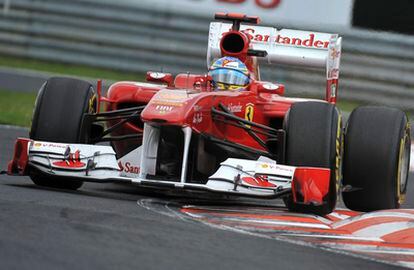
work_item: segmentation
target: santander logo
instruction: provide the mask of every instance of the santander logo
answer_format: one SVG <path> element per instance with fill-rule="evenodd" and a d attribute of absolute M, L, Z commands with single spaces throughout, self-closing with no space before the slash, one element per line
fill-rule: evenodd
<path fill-rule="evenodd" d="M 248 36 L 250 40 L 258 42 L 274 42 L 278 44 L 304 47 L 313 48 L 328 48 L 329 44 L 329 40 L 323 40 L 317 39 L 315 33 L 309 33 L 308 37 L 303 38 L 291 36 L 283 36 L 279 34 L 274 37 L 267 35 L 257 34 L 255 29 L 249 28 L 241 31 Z"/>
<path fill-rule="evenodd" d="M 281 35 L 277 35 L 276 38 L 276 43 L 281 44 L 309 47 L 322 48 L 328 48 L 329 44 L 329 41 L 315 40 L 315 34 L 310 33 L 308 39 L 303 39 L 292 37 L 282 37 Z"/>
<path fill-rule="evenodd" d="M 118 164 L 121 170 L 126 173 L 137 174 L 141 173 L 140 172 L 140 168 L 139 166 L 135 166 L 133 165 L 129 162 L 125 162 L 125 164 L 122 164 L 121 160 L 120 162 L 119 160 Z"/>

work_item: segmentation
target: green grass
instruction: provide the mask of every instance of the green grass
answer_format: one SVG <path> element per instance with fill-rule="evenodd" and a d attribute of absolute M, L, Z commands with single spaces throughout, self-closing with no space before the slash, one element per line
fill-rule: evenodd
<path fill-rule="evenodd" d="M 33 108 L 35 100 L 37 93 L 27 93 L 17 92 L 6 90 L 0 90 L 0 124 L 14 125 L 21 126 L 29 127 L 32 115 Z"/>
<path fill-rule="evenodd" d="M 361 105 L 360 103 L 349 101 L 343 100 L 339 100 L 337 104 L 337 107 L 341 110 L 339 111 L 345 112 L 349 112 L 349 114 L 352 110 Z"/>
<path fill-rule="evenodd" d="M 10 56 L 0 55 L 0 66 L 7 67 L 41 71 L 74 76 L 88 77 L 118 81 L 130 80 L 135 81 L 141 81 L 145 80 L 144 74 L 140 73 L 127 72 L 116 70 L 112 70 L 94 67 L 79 65 L 69 64 L 54 62 L 24 58 L 14 57 Z"/>
<path fill-rule="evenodd" d="M 0 66 L 5 67 L 41 71 L 77 77 L 86 77 L 95 78 L 118 81 L 144 81 L 145 79 L 144 75 L 139 73 L 127 72 L 116 70 L 112 70 L 87 66 L 69 64 L 46 61 L 8 56 L 0 55 Z M 5 124 L 29 127 L 31 120 L 33 107 L 37 92 L 31 93 L 16 92 L 9 90 L 0 89 L 0 124 Z"/>

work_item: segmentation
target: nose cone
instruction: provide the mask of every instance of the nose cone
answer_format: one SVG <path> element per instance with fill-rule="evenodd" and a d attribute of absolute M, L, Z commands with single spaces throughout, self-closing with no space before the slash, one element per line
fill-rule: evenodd
<path fill-rule="evenodd" d="M 141 114 L 141 117 L 144 122 L 151 122 L 164 124 L 177 125 L 181 126 L 189 123 L 188 119 L 191 113 L 193 107 L 200 93 L 195 93 L 191 91 L 185 90 L 160 90 L 150 101 L 146 107 Z"/>

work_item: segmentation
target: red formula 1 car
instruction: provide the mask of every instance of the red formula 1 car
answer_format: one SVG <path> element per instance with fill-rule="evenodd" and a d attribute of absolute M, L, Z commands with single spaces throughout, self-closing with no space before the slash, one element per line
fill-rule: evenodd
<path fill-rule="evenodd" d="M 249 84 L 239 91 L 216 91 L 217 85 L 209 74 L 179 74 L 174 77 L 167 73 L 147 72 L 147 82 L 119 82 L 112 85 L 105 97 L 101 96 L 100 83 L 96 95 L 90 83 L 70 78 L 51 78 L 40 89 L 37 99 L 29 139 L 19 138 L 16 143 L 14 156 L 8 167 L 8 174 L 29 175 L 35 184 L 59 188 L 78 189 L 84 181 L 102 182 L 123 181 L 146 187 L 195 192 L 212 192 L 238 196 L 249 196 L 261 198 L 283 198 L 289 210 L 325 214 L 333 211 L 340 191 L 347 208 L 365 211 L 398 207 L 403 200 L 406 192 L 410 147 L 409 127 L 406 115 L 400 110 L 382 107 L 359 107 L 353 111 L 345 128 L 335 104 L 338 90 L 339 65 L 341 54 L 341 39 L 338 35 L 258 26 L 259 18 L 237 14 L 221 14 L 216 14 L 216 19 L 224 22 L 211 22 L 208 47 L 208 63 L 223 57 L 233 57 L 244 63 L 250 75 Z M 260 80 L 259 66 L 261 62 L 324 68 L 327 75 L 326 100 L 316 100 L 284 97 L 285 85 Z M 96 143 L 110 141 L 111 147 Z M 100 108 L 104 103 L 106 110 L 100 113 Z"/>

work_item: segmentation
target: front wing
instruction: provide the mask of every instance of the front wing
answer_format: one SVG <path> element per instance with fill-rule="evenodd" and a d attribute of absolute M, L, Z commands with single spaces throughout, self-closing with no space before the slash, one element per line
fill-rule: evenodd
<path fill-rule="evenodd" d="M 188 183 L 185 178 L 180 181 L 167 181 L 146 179 L 146 174 L 137 168 L 133 174 L 125 174 L 120 167 L 120 160 L 117 160 L 114 150 L 110 146 L 79 144 L 68 144 L 18 139 L 15 146 L 14 156 L 8 167 L 8 175 L 30 175 L 30 170 L 36 170 L 46 175 L 57 177 L 56 182 L 61 178 L 75 179 L 90 182 L 126 182 L 147 187 L 215 192 L 229 195 L 265 198 L 275 198 L 292 195 L 295 202 L 307 204 L 321 205 L 329 190 L 330 170 L 325 168 L 299 167 L 281 165 L 268 158 L 261 158 L 257 160 L 251 160 L 230 158 L 221 163 L 219 169 L 209 177 L 206 184 Z M 142 151 L 134 151 L 130 154 L 142 155 Z"/>

